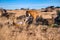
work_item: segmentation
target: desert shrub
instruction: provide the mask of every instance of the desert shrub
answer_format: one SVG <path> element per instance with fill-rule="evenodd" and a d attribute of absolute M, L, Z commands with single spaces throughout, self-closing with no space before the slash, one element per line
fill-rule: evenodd
<path fill-rule="evenodd" d="M 37 10 L 35 9 L 30 9 L 33 10 Z"/>
<path fill-rule="evenodd" d="M 57 10 L 57 14 L 60 18 L 60 10 Z"/>
<path fill-rule="evenodd" d="M 21 8 L 21 10 L 29 10 L 29 8 Z"/>
<path fill-rule="evenodd" d="M 54 27 L 58 28 L 60 26 L 57 24 L 53 24 L 49 27 Z"/>
<path fill-rule="evenodd" d="M 50 6 L 51 9 L 54 9 L 54 6 Z"/>
<path fill-rule="evenodd" d="M 55 6 L 50 6 L 46 8 L 51 8 L 53 11 L 54 7 Z"/>
<path fill-rule="evenodd" d="M 60 25 L 60 11 L 58 9 L 57 11 L 57 17 L 55 19 L 55 23 L 59 25 Z"/>
<path fill-rule="evenodd" d="M 18 10 L 20 9 L 16 9 L 14 10 Z"/>
<path fill-rule="evenodd" d="M 57 7 L 54 8 L 60 8 L 58 5 Z"/>

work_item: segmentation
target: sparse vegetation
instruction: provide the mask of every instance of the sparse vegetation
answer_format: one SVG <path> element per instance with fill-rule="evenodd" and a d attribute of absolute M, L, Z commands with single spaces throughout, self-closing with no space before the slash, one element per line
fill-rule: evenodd
<path fill-rule="evenodd" d="M 57 10 L 57 14 L 60 18 L 60 10 Z"/>
<path fill-rule="evenodd" d="M 53 27 L 54 29 L 54 27 L 58 28 L 60 26 L 57 24 L 52 24 L 51 27 Z"/>
<path fill-rule="evenodd" d="M 59 25 L 60 25 L 60 10 L 57 10 L 57 16 L 55 20 L 55 23 Z"/>
<path fill-rule="evenodd" d="M 56 17 L 57 20 L 55 20 L 56 23 L 52 23 L 53 22 L 52 19 L 50 20 L 50 18 L 49 18 L 50 16 L 49 17 L 47 16 L 48 18 L 44 19 L 46 16 L 44 16 L 44 18 L 41 16 L 44 15 L 44 13 L 45 13 L 45 15 L 47 15 L 47 12 L 48 12 L 48 15 L 51 15 L 51 14 L 49 14 L 49 13 L 54 13 L 54 12 L 49 12 L 48 11 L 43 13 L 43 12 L 40 12 L 39 9 L 36 14 L 38 14 L 39 13 L 39 16 L 38 17 L 36 17 L 36 19 L 35 20 L 33 20 L 33 22 L 32 22 L 32 19 L 34 19 L 34 18 L 31 18 L 32 16 L 30 14 L 28 16 L 26 15 L 26 9 L 23 8 L 21 8 L 21 10 L 18 11 L 18 10 L 6 10 L 4 9 L 4 10 L 0 10 L 1 11 L 3 12 L 1 13 L 2 15 L 0 15 L 0 40 L 60 40 L 60 27 L 59 26 L 60 25 L 60 11 L 57 11 L 57 14 L 58 16 Z M 34 12 L 31 9 L 32 13 L 35 13 L 36 11 L 35 9 L 32 9 L 35 10 Z M 52 8 L 52 9 L 55 8 L 54 6 L 49 7 Z M 7 18 L 8 16 L 5 15 L 9 15 L 9 18 Z M 33 23 L 34 21 L 36 24 Z M 34 14 L 34 16 L 37 16 Z M 26 19 L 28 20 L 26 21 Z M 58 22 L 59 19 L 59 22 Z M 38 24 L 38 25 L 35 25 Z M 48 25 L 51 24 L 51 25 Z M 6 13 L 8 13 L 6 14 Z M 17 14 L 19 14 L 17 15 Z M 21 15 L 21 14 L 23 14 Z M 18 24 L 20 24 L 18 25 Z M 56 8 L 57 8 L 57 7 Z M 38 11 L 39 11 L 39 12 Z M 4 15 L 3 14 L 4 14 Z M 3 15 L 3 16 L 2 15 Z M 18 16 L 19 15 L 19 16 Z M 5 16 L 6 16 L 6 17 Z M 27 17 L 26 17 L 27 16 Z M 36 22 L 35 21 L 36 21 Z M 51 22 L 52 21 L 52 22 Z M 31 23 L 30 22 L 31 22 Z M 30 23 L 30 24 L 29 24 Z"/>

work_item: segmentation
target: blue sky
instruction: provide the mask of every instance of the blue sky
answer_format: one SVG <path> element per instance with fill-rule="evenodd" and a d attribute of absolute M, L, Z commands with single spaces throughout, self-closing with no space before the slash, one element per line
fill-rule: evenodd
<path fill-rule="evenodd" d="M 10 9 L 14 9 L 27 8 L 33 8 L 37 9 L 44 8 L 48 6 L 60 6 L 60 0 L 0 0 L 0 8 Z"/>

